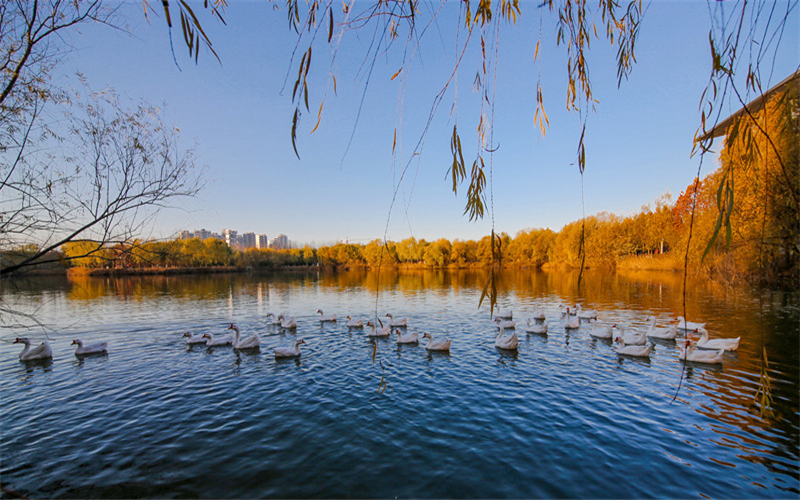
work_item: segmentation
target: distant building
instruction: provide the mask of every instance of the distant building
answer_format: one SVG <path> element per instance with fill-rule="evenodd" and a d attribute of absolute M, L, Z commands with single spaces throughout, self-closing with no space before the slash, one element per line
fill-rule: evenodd
<path fill-rule="evenodd" d="M 225 241 L 229 247 L 235 247 L 239 246 L 238 236 L 238 232 L 235 230 L 223 229 L 222 233 Z"/>
<path fill-rule="evenodd" d="M 179 236 L 180 239 L 186 239 L 197 238 L 203 241 L 212 238 L 225 241 L 229 247 L 243 250 L 250 248 L 269 248 L 269 241 L 265 234 L 256 234 L 253 232 L 239 234 L 237 230 L 227 229 L 222 229 L 222 234 L 214 233 L 203 228 L 193 232 L 186 230 L 180 231 Z M 284 243 L 288 249 L 288 239 L 282 235 L 285 240 Z"/>
<path fill-rule="evenodd" d="M 241 235 L 239 240 L 240 244 L 243 249 L 256 248 L 256 235 L 252 232 L 248 232 L 250 233 L 245 233 Z"/>
<path fill-rule="evenodd" d="M 283 234 L 280 234 L 274 238 L 271 243 L 270 248 L 279 249 L 289 249 L 289 241 L 287 236 Z"/>

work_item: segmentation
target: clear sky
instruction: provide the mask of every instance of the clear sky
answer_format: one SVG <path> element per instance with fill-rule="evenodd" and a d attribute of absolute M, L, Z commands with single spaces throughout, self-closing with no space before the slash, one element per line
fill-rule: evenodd
<path fill-rule="evenodd" d="M 323 39 L 315 47 L 309 82 L 311 111 L 302 116 L 298 136 L 299 161 L 293 152 L 290 137 L 292 114 L 291 91 L 297 69 L 289 66 L 298 35 L 289 29 L 285 13 L 264 2 L 230 2 L 224 27 L 193 2 L 222 64 L 204 50 L 197 65 L 188 58 L 177 19 L 173 38 L 175 60 L 170 49 L 169 34 L 156 1 L 147 24 L 139 1 L 123 4 L 120 13 L 133 36 L 101 26 L 86 26 L 70 41 L 75 49 L 60 68 L 66 75 L 80 70 L 94 90 L 109 87 L 130 98 L 164 106 L 166 121 L 180 128 L 185 147 L 194 147 L 207 184 L 196 199 L 181 201 L 174 210 L 161 210 L 151 237 L 168 237 L 184 229 L 255 231 L 273 237 L 283 232 L 295 243 L 327 244 L 345 238 L 358 243 L 385 235 L 394 241 L 409 237 L 478 239 L 492 230 L 492 216 L 473 223 L 462 215 L 466 183 L 455 198 L 445 174 L 451 162 L 449 139 L 457 120 L 468 166 L 476 156 L 479 96 L 473 92 L 473 80 L 480 67 L 479 44 L 473 44 L 458 75 L 458 113 L 451 113 L 455 91 L 449 91 L 433 120 L 421 154 L 408 161 L 428 118 L 433 100 L 449 76 L 454 63 L 457 1 L 440 11 L 438 23 L 427 30 L 406 76 L 390 79 L 400 67 L 405 47 L 403 37 L 369 69 L 363 62 L 372 39 L 372 29 L 346 32 L 334 65 L 338 94 L 327 91 L 320 128 L 310 135 L 328 80 L 331 53 Z M 583 188 L 586 216 L 604 211 L 626 216 L 668 191 L 675 197 L 694 179 L 700 160 L 690 157 L 692 139 L 699 122 L 699 99 L 710 73 L 708 34 L 711 24 L 707 2 L 650 1 L 636 45 L 637 62 L 629 79 L 617 88 L 615 54 L 604 39 L 592 43 L 590 71 L 598 104 L 589 118 L 585 141 L 587 162 Z M 566 111 L 566 49 L 555 45 L 555 17 L 546 12 L 541 21 L 534 2 L 522 1 L 522 15 L 515 26 L 503 24 L 500 35 L 491 184 L 495 229 L 513 235 L 525 228 L 546 227 L 557 230 L 582 216 L 581 181 L 575 157 L 582 124 L 578 115 Z M 798 69 L 798 22 L 790 22 L 767 88 Z M 533 122 L 537 78 L 541 78 L 551 129 L 540 139 Z M 392 155 L 393 132 L 399 122 L 398 157 Z M 532 59 L 540 28 L 542 35 L 538 65 Z M 703 176 L 717 166 L 714 160 L 704 163 Z M 429 12 L 432 4 L 421 2 L 422 12 Z"/>

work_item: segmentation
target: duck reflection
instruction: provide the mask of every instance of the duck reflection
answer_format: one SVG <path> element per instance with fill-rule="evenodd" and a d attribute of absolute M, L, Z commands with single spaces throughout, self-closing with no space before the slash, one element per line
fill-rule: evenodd
<path fill-rule="evenodd" d="M 99 360 L 107 361 L 108 357 L 108 353 L 105 351 L 101 352 L 84 354 L 75 354 L 75 358 L 74 365 L 78 368 L 82 368 L 87 360 Z M 94 362 L 96 361 L 89 361 Z"/>

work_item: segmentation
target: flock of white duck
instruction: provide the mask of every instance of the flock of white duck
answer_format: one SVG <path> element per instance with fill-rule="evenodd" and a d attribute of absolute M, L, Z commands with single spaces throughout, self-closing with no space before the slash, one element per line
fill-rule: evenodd
<path fill-rule="evenodd" d="M 710 339 L 704 323 L 687 322 L 681 315 L 666 327 L 656 327 L 656 317 L 649 317 L 649 330 L 633 333 L 626 332 L 624 326 L 619 324 L 603 325 L 597 321 L 597 311 L 583 309 L 580 303 L 573 308 L 567 307 L 561 310 L 565 331 L 576 330 L 582 327 L 582 319 L 590 325 L 589 335 L 594 338 L 614 340 L 616 353 L 624 356 L 649 357 L 652 346 L 647 339 L 677 340 L 679 330 L 684 332 L 684 339 L 677 343 L 680 360 L 702 363 L 721 364 L 724 352 L 738 350 L 740 338 L 720 338 Z M 418 333 L 404 331 L 408 326 L 407 318 L 396 318 L 388 312 L 386 325 L 379 319 L 365 321 L 346 316 L 348 329 L 367 329 L 366 337 L 390 337 L 394 328 L 398 344 L 417 344 L 421 341 Z M 244 338 L 234 323 L 227 328 L 235 333 L 222 335 L 183 333 L 188 345 L 203 344 L 211 347 L 229 345 L 238 350 L 260 349 L 261 339 L 257 332 Z M 507 335 L 506 330 L 517 330 L 512 310 L 498 310 L 495 319 L 498 331 L 495 341 L 495 347 L 514 352 L 518 347 L 518 337 L 515 331 Z M 49 359 L 54 355 L 48 341 L 32 349 L 30 339 L 22 337 L 14 341 L 25 345 L 18 358 L 23 361 Z M 532 334 L 547 335 L 548 327 L 546 314 L 538 307 L 530 318 L 526 320 L 522 330 Z M 76 356 L 107 353 L 108 342 L 98 342 L 85 345 L 79 338 L 71 343 L 78 346 L 75 351 Z M 285 313 L 277 315 L 268 312 L 267 319 L 283 330 L 297 330 L 297 319 Z M 274 347 L 273 351 L 276 358 L 291 358 L 301 356 L 300 345 L 305 344 L 304 338 L 298 338 L 292 347 Z M 432 334 L 423 333 L 421 339 L 428 339 L 425 348 L 430 351 L 450 351 L 450 339 L 434 339 Z M 320 309 L 318 313 L 320 323 L 337 322 L 337 315 L 327 315 Z M 694 339 L 693 334 L 700 334 L 700 339 Z"/>

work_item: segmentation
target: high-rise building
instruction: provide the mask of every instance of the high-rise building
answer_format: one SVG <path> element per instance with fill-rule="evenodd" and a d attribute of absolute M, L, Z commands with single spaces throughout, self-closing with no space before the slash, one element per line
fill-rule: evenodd
<path fill-rule="evenodd" d="M 261 249 L 267 249 L 269 246 L 269 241 L 266 234 L 257 234 L 255 237 L 255 244 L 256 248 Z"/>
<path fill-rule="evenodd" d="M 271 243 L 270 248 L 281 249 L 289 249 L 289 241 L 287 236 L 283 234 L 280 234 L 274 238 Z"/>
<path fill-rule="evenodd" d="M 248 232 L 250 233 L 245 233 L 240 236 L 240 244 L 243 249 L 254 248 L 256 247 L 256 235 L 252 232 Z"/>
<path fill-rule="evenodd" d="M 223 229 L 222 233 L 225 241 L 229 247 L 234 247 L 238 246 L 237 230 Z"/>

